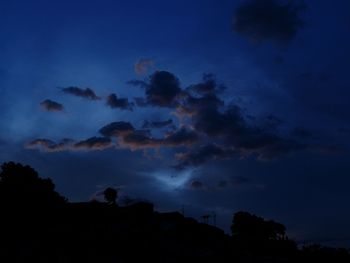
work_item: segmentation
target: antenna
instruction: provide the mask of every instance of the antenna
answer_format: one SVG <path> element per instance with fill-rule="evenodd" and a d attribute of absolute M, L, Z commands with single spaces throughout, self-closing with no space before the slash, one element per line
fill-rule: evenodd
<path fill-rule="evenodd" d="M 204 214 L 203 216 L 202 214 L 203 223 L 208 224 L 209 222 L 209 218 L 212 216 L 208 214 Z"/>
<path fill-rule="evenodd" d="M 216 228 L 216 213 L 214 210 L 212 213 L 213 223 L 213 224 Z"/>

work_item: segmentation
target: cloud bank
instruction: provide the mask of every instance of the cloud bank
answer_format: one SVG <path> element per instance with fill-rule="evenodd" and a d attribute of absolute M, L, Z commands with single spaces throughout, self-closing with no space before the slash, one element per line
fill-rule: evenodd
<path fill-rule="evenodd" d="M 238 34 L 250 39 L 251 41 L 259 43 L 265 41 L 272 41 L 276 43 L 288 43 L 295 37 L 298 31 L 304 24 L 304 22 L 300 15 L 301 11 L 305 8 L 305 5 L 299 1 L 291 1 L 269 0 L 248 0 L 243 2 L 235 11 L 233 21 L 233 30 Z"/>

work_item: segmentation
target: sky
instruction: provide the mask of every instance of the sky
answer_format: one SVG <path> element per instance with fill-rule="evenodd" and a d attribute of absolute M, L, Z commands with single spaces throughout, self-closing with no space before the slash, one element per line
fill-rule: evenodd
<path fill-rule="evenodd" d="M 15 161 L 30 165 L 43 177 L 53 178 L 57 191 L 72 201 L 87 201 L 99 197 L 102 190 L 109 186 L 119 189 L 121 202 L 125 197 L 153 202 L 158 211 L 185 211 L 185 215 L 200 219 L 201 215 L 216 213 L 218 226 L 228 232 L 233 213 L 242 210 L 285 224 L 290 237 L 298 241 L 322 241 L 331 240 L 350 247 L 350 190 L 350 152 L 350 81 L 348 76 L 350 65 L 350 2 L 345 0 L 325 1 L 243 0 L 143 1 L 81 0 L 25 1 L 12 0 L 0 2 L 0 162 Z"/>

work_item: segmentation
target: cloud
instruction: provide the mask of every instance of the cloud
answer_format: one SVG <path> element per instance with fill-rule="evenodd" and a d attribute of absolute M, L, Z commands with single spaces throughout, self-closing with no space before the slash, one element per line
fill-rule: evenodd
<path fill-rule="evenodd" d="M 39 148 L 46 152 L 59 152 L 69 150 L 74 141 L 70 139 L 64 139 L 57 143 L 51 140 L 43 138 L 39 138 L 29 142 L 24 146 L 28 149 L 34 149 Z"/>
<path fill-rule="evenodd" d="M 101 98 L 99 97 L 98 97 L 92 89 L 88 88 L 82 89 L 78 87 L 75 87 L 71 86 L 73 87 L 62 88 L 61 90 L 65 93 L 80 97 L 85 98 L 89 100 L 98 100 Z"/>
<path fill-rule="evenodd" d="M 222 85 L 218 85 L 214 74 L 208 73 L 204 74 L 203 73 L 202 81 L 201 83 L 195 84 L 188 87 L 187 90 L 190 91 L 194 92 L 198 94 L 204 94 L 217 92 L 221 92 L 226 89 L 226 87 Z"/>
<path fill-rule="evenodd" d="M 184 117 L 185 116 L 190 116 L 188 117 L 199 115 L 204 112 L 215 111 L 217 111 L 220 106 L 224 106 L 224 102 L 220 99 L 218 98 L 216 94 L 206 94 L 201 97 L 195 97 L 189 94 L 185 94 L 184 97 L 177 106 L 176 111 L 176 115 Z"/>
<path fill-rule="evenodd" d="M 164 140 L 162 141 L 162 145 L 167 146 L 189 146 L 194 144 L 198 142 L 199 141 L 199 137 L 197 133 L 195 131 L 189 130 L 184 127 L 166 136 Z"/>
<path fill-rule="evenodd" d="M 40 105 L 44 110 L 52 112 L 60 112 L 64 110 L 64 109 L 63 105 L 57 102 L 53 101 L 49 99 L 46 99 L 40 103 Z"/>
<path fill-rule="evenodd" d="M 300 12 L 305 9 L 305 5 L 299 1 L 289 1 L 285 2 L 278 0 L 246 0 L 235 10 L 233 22 L 233 30 L 237 33 L 255 42 L 272 41 L 279 43 L 287 43 L 293 39 L 299 30 L 304 24 L 303 20 L 300 16 Z"/>
<path fill-rule="evenodd" d="M 131 123 L 127 122 L 119 121 L 121 122 L 113 122 L 101 128 L 99 131 L 102 135 L 106 137 L 110 137 L 114 136 L 116 137 L 126 135 L 131 133 L 135 130 Z"/>
<path fill-rule="evenodd" d="M 86 150 L 103 150 L 112 146 L 113 146 L 113 144 L 110 138 L 106 137 L 92 137 L 85 140 L 81 141 L 78 142 L 73 145 L 73 149 Z"/>
<path fill-rule="evenodd" d="M 85 140 L 75 142 L 71 139 L 64 139 L 57 143 L 51 140 L 47 139 L 36 139 L 26 144 L 25 147 L 28 149 L 40 149 L 46 152 L 60 152 L 64 151 L 85 150 L 103 150 L 112 146 L 113 144 L 110 138 L 102 137 L 92 137 Z"/>
<path fill-rule="evenodd" d="M 142 128 L 146 129 L 159 128 L 163 128 L 172 125 L 173 127 L 173 120 L 171 119 L 167 119 L 169 120 L 161 121 L 149 121 L 145 120 L 143 124 Z"/>
<path fill-rule="evenodd" d="M 134 68 L 136 74 L 141 75 L 145 74 L 149 71 L 147 70 L 154 65 L 154 61 L 151 59 L 147 59 L 143 58 L 141 59 L 135 63 Z"/>
<path fill-rule="evenodd" d="M 195 180 L 190 183 L 190 188 L 195 190 L 199 190 L 203 189 L 205 185 L 204 184 L 202 181 Z"/>
<path fill-rule="evenodd" d="M 220 159 L 231 158 L 235 153 L 235 151 L 231 149 L 226 149 L 222 146 L 221 146 L 214 144 L 208 144 L 191 150 L 185 153 L 179 153 L 175 155 L 175 156 L 178 161 L 177 165 L 175 165 L 175 168 L 180 169 L 187 168 L 185 167 L 192 166 L 198 166 L 210 160 L 216 159 Z"/>
<path fill-rule="evenodd" d="M 111 107 L 112 108 L 118 108 L 124 110 L 128 110 L 132 111 L 133 109 L 133 103 L 129 102 L 127 98 L 118 98 L 116 94 L 112 93 L 107 98 L 107 105 Z"/>
<path fill-rule="evenodd" d="M 177 108 L 177 115 L 188 119 L 196 132 L 207 137 L 207 141 L 215 142 L 217 146 L 212 146 L 204 150 L 202 148 L 198 153 L 197 149 L 180 157 L 181 161 L 180 166 L 185 164 L 192 165 L 198 165 L 210 159 L 223 157 L 227 159 L 229 152 L 235 156 L 245 157 L 250 155 L 254 155 L 260 160 L 270 160 L 291 152 L 305 149 L 305 145 L 289 138 L 285 138 L 278 135 L 277 129 L 282 121 L 271 115 L 265 121 L 265 125 L 260 127 L 252 125 L 248 123 L 242 109 L 236 105 L 225 106 L 224 102 L 220 99 L 216 93 L 206 93 L 201 96 L 193 96 L 189 94 L 180 102 Z M 224 144 L 224 147 L 219 146 Z"/>
<path fill-rule="evenodd" d="M 175 107 L 175 111 L 169 112 L 180 118 L 182 126 L 176 129 L 172 119 L 161 121 L 145 121 L 140 129 L 134 127 L 132 123 L 123 121 L 113 122 L 106 125 L 99 129 L 99 133 L 104 137 L 94 137 L 73 143 L 72 141 L 62 141 L 58 143 L 45 139 L 38 139 L 31 142 L 26 146 L 30 148 L 39 147 L 47 151 L 75 150 L 80 149 L 92 150 L 97 149 L 101 150 L 112 146 L 112 137 L 116 137 L 117 143 L 117 148 L 135 150 L 167 148 L 178 148 L 184 152 L 174 154 L 177 162 L 174 167 L 181 169 L 191 166 L 198 166 L 210 161 L 234 158 L 244 158 L 251 157 L 263 161 L 272 160 L 284 155 L 307 149 L 320 152 L 334 152 L 334 149 L 313 147 L 304 142 L 308 138 L 302 138 L 303 143 L 299 142 L 300 138 L 292 133 L 286 135 L 280 134 L 279 129 L 283 121 L 271 114 L 259 121 L 255 118 L 249 118 L 241 107 L 233 104 L 225 105 L 225 101 L 219 97 L 224 87 L 218 84 L 214 75 L 205 73 L 201 82 L 190 86 L 185 90 L 181 90 L 179 80 L 172 73 L 164 71 L 158 71 L 149 77 L 149 81 L 137 81 L 132 83 L 145 89 L 146 98 L 141 98 L 146 106 L 165 107 Z M 107 99 L 107 104 L 113 107 L 118 107 L 124 109 L 128 108 L 130 104 L 127 99 L 120 99 L 114 94 L 110 94 Z M 170 127 L 174 129 L 154 138 L 150 129 Z"/>
<path fill-rule="evenodd" d="M 249 123 L 241 108 L 235 105 L 226 106 L 224 101 L 218 95 L 223 89 L 217 82 L 213 74 L 205 74 L 201 82 L 191 86 L 184 91 L 180 88 L 178 79 L 171 73 L 163 71 L 158 71 L 149 77 L 149 82 L 134 82 L 145 89 L 146 97 L 143 102 L 149 106 L 176 107 L 176 115 L 182 118 L 184 126 L 176 130 L 167 133 L 162 137 L 154 138 L 149 129 L 166 127 L 173 124 L 172 119 L 161 121 L 144 122 L 141 130 L 137 129 L 129 122 L 122 121 L 109 123 L 100 129 L 99 133 L 107 138 L 101 139 L 94 137 L 75 144 L 75 148 L 104 147 L 110 147 L 110 137 L 117 137 L 118 148 L 128 148 L 132 150 L 183 147 L 187 150 L 174 156 L 178 161 L 177 168 L 183 168 L 189 166 L 197 166 L 211 160 L 253 156 L 260 160 L 269 160 L 277 158 L 285 154 L 305 149 L 306 145 L 290 138 L 278 135 L 278 128 L 282 121 L 273 115 L 269 115 L 264 120 L 263 125 L 254 125 Z M 108 98 L 109 104 L 126 107 L 129 103 L 125 100 L 122 104 L 114 93 Z"/>
<path fill-rule="evenodd" d="M 152 106 L 165 107 L 169 107 L 169 108 L 177 106 L 177 98 L 181 93 L 182 91 L 180 87 L 180 83 L 178 78 L 170 72 L 164 71 L 157 71 L 150 76 L 148 82 L 142 81 L 129 81 L 128 83 L 135 86 L 138 86 L 145 89 L 145 96 L 146 94 L 145 104 Z"/>
<path fill-rule="evenodd" d="M 184 146 L 188 147 L 198 142 L 199 138 L 197 134 L 193 131 L 188 130 L 183 127 L 183 128 L 168 134 L 163 138 L 153 138 L 149 130 L 136 130 L 132 132 L 120 136 L 120 145 L 123 147 L 129 148 L 133 150 L 140 149 L 144 149 L 166 147 L 180 147 Z"/>
<path fill-rule="evenodd" d="M 161 146 L 162 144 L 162 140 L 160 139 L 156 139 L 152 137 L 151 136 L 148 130 L 136 130 L 130 133 L 126 134 L 120 138 L 120 145 L 125 148 L 128 148 L 132 150 L 142 149 L 157 148 Z"/>

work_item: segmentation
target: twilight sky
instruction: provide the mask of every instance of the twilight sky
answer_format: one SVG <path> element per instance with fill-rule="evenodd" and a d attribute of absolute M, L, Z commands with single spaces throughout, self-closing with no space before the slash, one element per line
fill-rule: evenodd
<path fill-rule="evenodd" d="M 350 190 L 350 158 L 349 154 L 350 134 L 350 2 L 345 0 L 313 0 L 303 1 L 265 0 L 119 1 L 105 0 L 9 1 L 0 2 L 0 161 L 16 161 L 31 165 L 44 177 L 52 177 L 58 191 L 73 201 L 89 200 L 107 186 L 119 187 L 121 196 L 150 200 L 160 211 L 179 210 L 184 206 L 186 215 L 196 217 L 215 210 L 219 226 L 228 231 L 233 212 L 244 210 L 284 223 L 290 236 L 298 240 L 341 240 L 350 238 Z"/>

